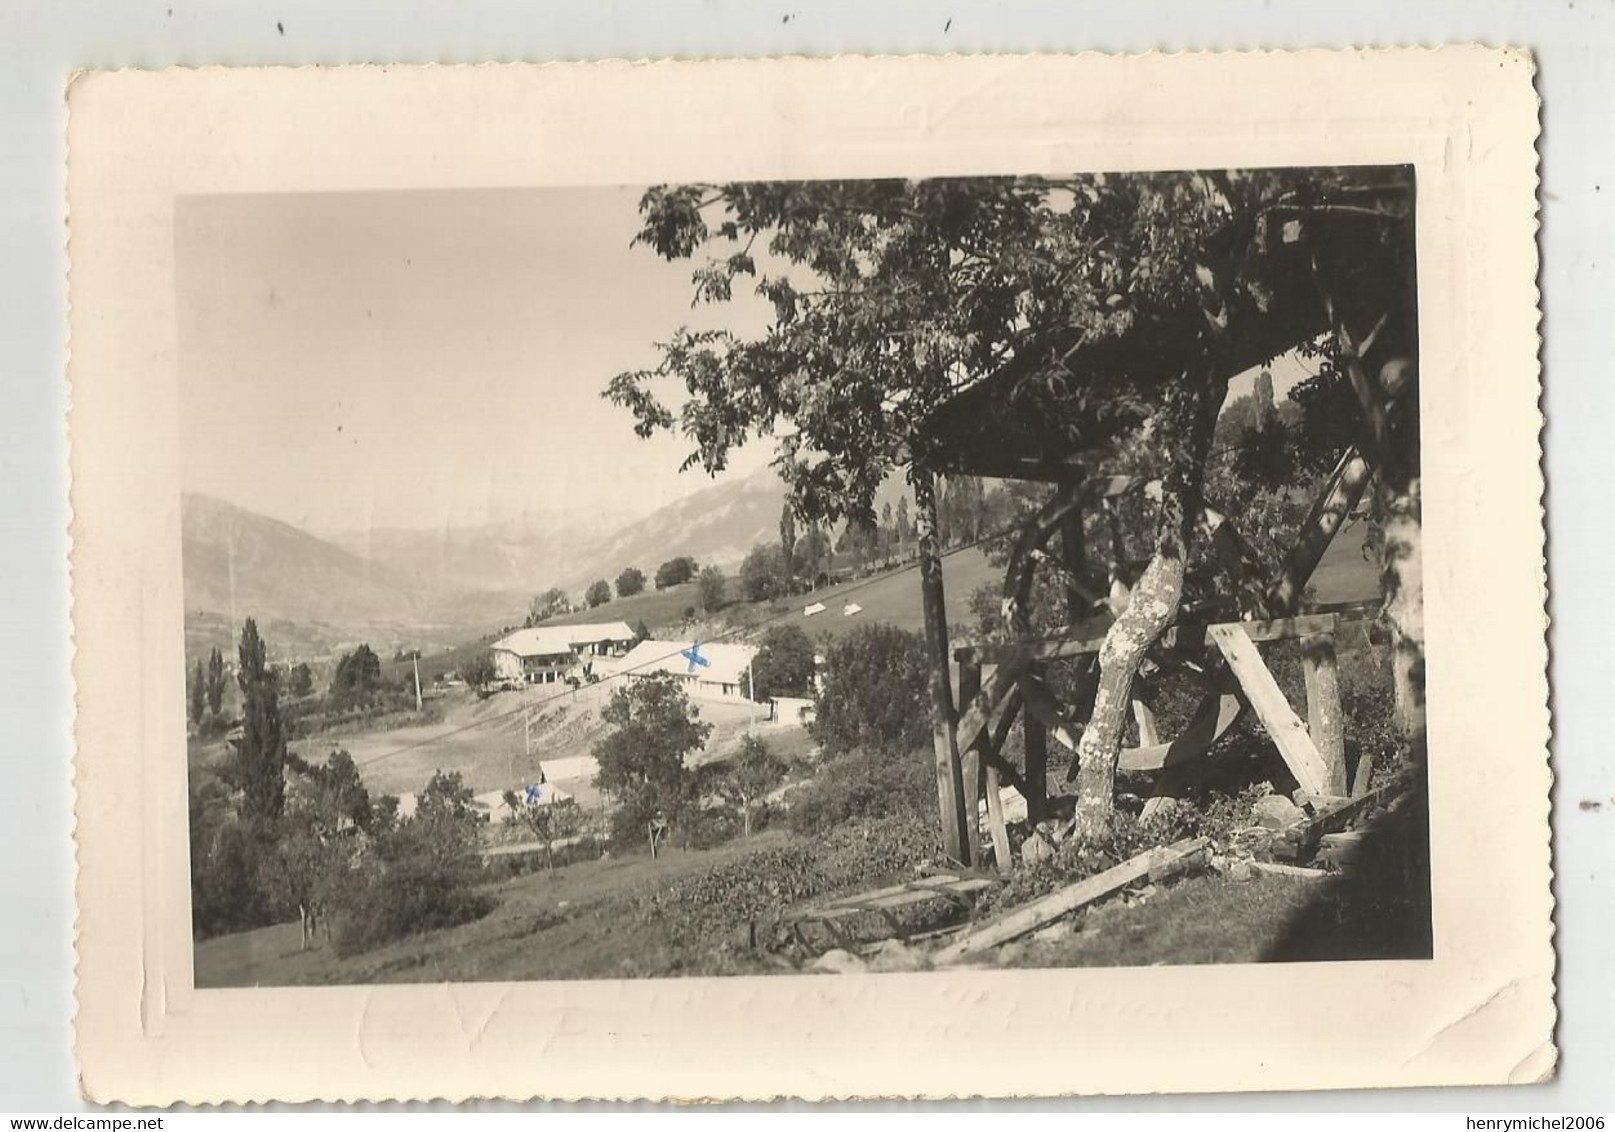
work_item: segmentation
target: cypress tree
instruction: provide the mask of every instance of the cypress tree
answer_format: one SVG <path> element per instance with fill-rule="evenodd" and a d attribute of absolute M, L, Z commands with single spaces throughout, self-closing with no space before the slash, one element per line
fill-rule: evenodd
<path fill-rule="evenodd" d="M 284 800 L 285 739 L 278 711 L 278 695 L 275 676 L 267 665 L 267 650 L 253 619 L 247 618 L 242 631 L 239 648 L 238 680 L 243 696 L 243 731 L 237 751 L 238 779 L 245 795 L 243 818 L 274 820 L 281 816 Z"/>

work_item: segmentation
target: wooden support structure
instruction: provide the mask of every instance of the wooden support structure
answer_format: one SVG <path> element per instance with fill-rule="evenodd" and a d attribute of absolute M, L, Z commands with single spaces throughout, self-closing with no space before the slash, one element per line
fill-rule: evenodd
<path fill-rule="evenodd" d="M 1302 660 L 1307 698 L 1308 732 L 1326 764 L 1326 793 L 1344 797 L 1348 792 L 1341 698 L 1340 694 L 1334 632 L 1332 625 L 1330 631 L 1301 638 Z"/>
<path fill-rule="evenodd" d="M 1270 672 L 1262 662 L 1252 639 L 1240 624 L 1213 625 L 1208 632 L 1247 694 L 1250 702 L 1302 790 L 1315 794 L 1327 793 L 1328 767 L 1302 722 L 1291 708 Z"/>
<path fill-rule="evenodd" d="M 929 712 L 932 726 L 933 752 L 944 850 L 951 859 L 966 865 L 971 864 L 974 838 L 965 810 L 963 772 L 956 740 L 956 725 L 949 668 L 948 636 L 938 535 L 934 479 L 929 472 L 917 466 L 910 471 L 916 504 L 916 523 L 923 617 L 927 649 Z"/>
<path fill-rule="evenodd" d="M 978 790 L 982 787 L 982 748 L 991 740 L 984 728 L 980 736 L 968 744 L 961 744 L 961 769 L 963 805 L 972 852 L 979 846 Z M 979 695 L 982 675 L 980 666 L 972 663 L 959 663 L 959 704 L 971 702 Z"/>

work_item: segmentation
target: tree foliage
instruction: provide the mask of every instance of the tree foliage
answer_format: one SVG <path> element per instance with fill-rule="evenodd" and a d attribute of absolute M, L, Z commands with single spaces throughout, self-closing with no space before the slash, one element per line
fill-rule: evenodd
<path fill-rule="evenodd" d="M 585 601 L 588 607 L 592 609 L 608 603 L 612 600 L 611 584 L 604 579 L 599 579 L 590 585 L 585 592 Z"/>
<path fill-rule="evenodd" d="M 460 675 L 472 688 L 480 690 L 492 683 L 497 675 L 497 668 L 492 649 L 481 649 L 460 667 Z"/>
<path fill-rule="evenodd" d="M 815 670 L 814 648 L 810 639 L 800 627 L 793 625 L 776 625 L 764 631 L 751 666 L 753 699 L 762 703 L 775 696 L 804 697 L 812 695 Z"/>
<path fill-rule="evenodd" d="M 640 593 L 644 590 L 646 580 L 643 572 L 639 568 L 630 566 L 622 570 L 616 578 L 615 585 L 617 597 L 622 598 L 630 597 Z"/>
<path fill-rule="evenodd" d="M 659 673 L 637 679 L 617 689 L 601 712 L 601 719 L 614 730 L 594 745 L 593 753 L 599 767 L 595 780 L 596 787 L 610 792 L 617 805 L 616 828 L 637 837 L 657 818 L 674 824 L 691 798 L 692 779 L 684 760 L 703 745 L 713 728 L 699 719 L 699 713 L 671 675 Z"/>
<path fill-rule="evenodd" d="M 221 714 L 225 684 L 225 665 L 222 652 L 217 648 L 213 648 L 210 652 L 207 671 L 207 684 L 206 695 L 209 712 L 215 719 Z"/>
<path fill-rule="evenodd" d="M 702 569 L 698 578 L 698 585 L 703 609 L 707 612 L 715 612 L 725 604 L 726 578 L 722 570 L 713 564 Z"/>
<path fill-rule="evenodd" d="M 753 827 L 753 815 L 757 804 L 784 779 L 787 768 L 784 762 L 772 753 L 761 739 L 749 734 L 742 738 L 739 751 L 729 760 L 717 782 L 718 791 L 725 801 L 740 810 L 743 824 L 743 836 L 750 837 Z"/>
<path fill-rule="evenodd" d="M 926 703 L 927 685 L 926 649 L 923 635 L 881 623 L 869 623 L 834 642 L 827 648 L 823 681 L 810 731 L 829 755 L 859 752 L 895 757 L 906 755 L 924 746 L 930 734 L 930 723 L 918 706 Z"/>
<path fill-rule="evenodd" d="M 363 643 L 339 659 L 328 691 L 333 706 L 341 707 L 361 705 L 372 702 L 383 687 L 380 658 L 369 645 Z"/>
<path fill-rule="evenodd" d="M 551 618 L 571 611 L 572 604 L 567 593 L 558 587 L 551 587 L 533 598 L 530 604 L 525 627 L 531 627 Z"/>
<path fill-rule="evenodd" d="M 198 659 L 188 684 L 188 718 L 193 726 L 200 726 L 204 715 L 205 701 L 205 679 L 202 662 Z"/>
<path fill-rule="evenodd" d="M 685 583 L 695 578 L 698 568 L 695 560 L 688 556 L 681 556 L 663 562 L 658 568 L 655 575 L 655 587 L 659 590 Z"/>
<path fill-rule="evenodd" d="M 238 681 L 243 698 L 242 733 L 226 771 L 233 785 L 243 792 L 242 815 L 250 821 L 273 821 L 281 817 L 284 801 L 285 738 L 279 712 L 277 682 L 267 662 L 267 649 L 253 618 L 247 618 L 242 629 L 238 651 Z"/>
<path fill-rule="evenodd" d="M 786 591 L 786 572 L 780 546 L 772 544 L 760 544 L 753 547 L 741 564 L 739 578 L 744 599 L 751 602 L 769 601 L 784 595 Z"/>

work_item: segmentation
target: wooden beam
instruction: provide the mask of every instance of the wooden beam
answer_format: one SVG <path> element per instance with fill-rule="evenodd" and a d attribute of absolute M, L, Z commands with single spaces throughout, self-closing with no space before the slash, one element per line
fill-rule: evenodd
<path fill-rule="evenodd" d="M 1022 792 L 1026 800 L 1028 825 L 1034 826 L 1044 818 L 1047 806 L 1048 740 L 1050 731 L 1047 712 L 1033 711 L 1026 690 L 1029 683 L 1035 685 L 1047 699 L 1049 706 L 1055 701 L 1043 681 L 1042 666 L 1033 666 L 1022 678 L 1019 684 L 1023 701 L 1027 702 L 1028 711 L 1023 714 L 1022 720 L 1025 769 L 1025 787 Z M 1074 741 L 1068 728 L 1063 734 Z M 1068 738 L 1062 738 L 1061 742 L 1068 742 Z"/>
<path fill-rule="evenodd" d="M 1132 772 L 1161 770 L 1184 765 L 1204 756 L 1238 719 L 1244 708 L 1244 703 L 1238 695 L 1231 693 L 1212 693 L 1202 700 L 1190 722 L 1176 738 L 1167 743 L 1122 750 L 1118 762 L 1118 769 Z"/>
<path fill-rule="evenodd" d="M 1309 820 L 1298 824 L 1283 832 L 1282 842 L 1294 856 L 1299 856 L 1316 847 L 1324 835 L 1344 830 L 1365 810 L 1375 805 L 1387 802 L 1400 792 L 1408 790 L 1406 782 L 1392 782 L 1357 797 L 1342 801 L 1322 811 Z M 1275 851 L 1281 842 L 1275 841 Z"/>
<path fill-rule="evenodd" d="M 1280 579 L 1266 594 L 1267 611 L 1277 614 L 1292 612 L 1298 607 L 1305 588 L 1336 534 L 1362 495 L 1372 475 L 1372 467 L 1355 446 L 1346 450 L 1313 506 L 1287 559 Z"/>
<path fill-rule="evenodd" d="M 1302 722 L 1291 708 L 1270 672 L 1262 661 L 1255 644 L 1240 625 L 1213 625 L 1208 632 L 1228 663 L 1291 772 L 1302 789 L 1315 794 L 1327 793 L 1328 767 Z"/>
<path fill-rule="evenodd" d="M 998 766 L 990 761 L 986 767 L 986 780 L 985 787 L 989 829 L 994 848 L 996 866 L 999 872 L 1010 872 L 1015 865 L 1005 823 Z"/>
<path fill-rule="evenodd" d="M 967 820 L 973 853 L 979 844 L 978 789 L 981 770 L 981 749 L 986 739 L 985 729 L 982 736 L 967 744 L 961 744 L 961 771 L 963 807 Z M 959 703 L 973 702 L 980 690 L 982 674 L 979 665 L 962 663 L 959 667 Z"/>
<path fill-rule="evenodd" d="M 1132 884 L 1148 879 L 1162 880 L 1187 870 L 1204 861 L 1210 843 L 1208 838 L 1196 838 L 1178 842 L 1171 846 L 1148 851 L 1076 884 L 1039 899 L 989 923 L 936 953 L 932 958 L 936 966 L 951 965 L 1018 938 Z"/>
<path fill-rule="evenodd" d="M 939 811 L 944 851 L 954 860 L 969 866 L 974 841 L 964 807 L 963 773 L 956 737 L 956 724 L 948 662 L 948 634 L 941 562 L 939 555 L 934 480 L 929 472 L 916 466 L 910 470 L 915 497 L 922 612 L 927 646 L 928 694 Z"/>
<path fill-rule="evenodd" d="M 1170 627 L 1163 639 L 1176 648 L 1219 625 L 1240 627 L 1254 643 L 1299 638 L 1327 631 L 1337 623 L 1335 613 L 1318 613 L 1269 620 L 1222 622 L 1180 622 Z M 987 664 L 1004 663 L 1011 659 L 1034 662 L 1098 654 L 1106 639 L 1101 635 L 1079 638 L 1059 637 L 1025 641 L 1002 645 L 967 646 L 954 651 L 956 660 Z"/>
<path fill-rule="evenodd" d="M 1341 702 L 1334 637 L 1332 632 L 1301 638 L 1302 661 L 1306 690 L 1309 734 L 1325 761 L 1327 769 L 1327 793 L 1343 797 L 1348 794 Z"/>

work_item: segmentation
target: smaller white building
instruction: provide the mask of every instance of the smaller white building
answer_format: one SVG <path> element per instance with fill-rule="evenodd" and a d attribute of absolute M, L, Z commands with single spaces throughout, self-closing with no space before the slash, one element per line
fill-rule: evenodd
<path fill-rule="evenodd" d="M 758 650 L 755 646 L 743 644 L 645 640 L 639 643 L 617 666 L 631 681 L 659 673 L 673 676 L 691 700 L 713 702 L 745 703 L 749 700 L 751 664 Z"/>

